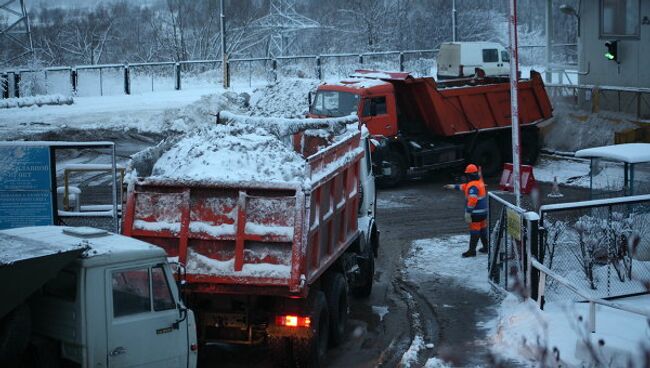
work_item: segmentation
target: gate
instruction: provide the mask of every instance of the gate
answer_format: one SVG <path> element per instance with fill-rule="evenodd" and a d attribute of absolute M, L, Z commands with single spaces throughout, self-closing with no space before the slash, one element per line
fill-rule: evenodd
<path fill-rule="evenodd" d="M 536 275 L 531 273 L 531 254 L 538 254 L 538 235 L 539 217 L 536 213 L 528 211 L 511 203 L 507 200 L 491 191 L 488 195 L 490 242 L 488 258 L 489 262 L 488 269 L 489 280 L 494 286 L 507 291 L 519 292 L 523 295 L 528 295 L 530 290 L 534 298 L 537 293 L 537 283 Z"/>

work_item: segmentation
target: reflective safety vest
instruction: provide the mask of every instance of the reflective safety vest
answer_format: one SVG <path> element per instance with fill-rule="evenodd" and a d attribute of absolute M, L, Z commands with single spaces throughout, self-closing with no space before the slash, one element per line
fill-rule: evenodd
<path fill-rule="evenodd" d="M 487 192 L 486 187 L 482 179 L 478 179 L 469 182 L 465 184 L 457 185 L 456 188 L 464 192 L 466 199 L 466 204 L 465 211 L 471 214 L 474 221 L 479 221 L 487 218 L 488 205 Z"/>

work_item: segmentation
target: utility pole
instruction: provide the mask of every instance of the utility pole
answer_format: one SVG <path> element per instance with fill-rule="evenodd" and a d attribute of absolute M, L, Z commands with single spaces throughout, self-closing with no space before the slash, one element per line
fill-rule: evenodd
<path fill-rule="evenodd" d="M 552 59 L 552 44 L 553 28 L 552 5 L 553 0 L 546 0 L 545 13 L 545 24 L 546 42 L 545 59 L 546 66 L 545 79 L 546 83 L 552 83 L 551 61 Z"/>
<path fill-rule="evenodd" d="M 511 101 L 512 145 L 513 167 L 513 185 L 517 206 L 521 208 L 521 189 L 520 160 L 519 116 L 518 111 L 518 47 L 517 24 L 517 5 L 516 0 L 510 0 L 510 16 L 509 23 L 510 45 L 510 81 Z"/>
<path fill-rule="evenodd" d="M 452 0 L 452 42 L 456 42 L 457 36 L 457 15 L 456 4 L 456 0 Z"/>
<path fill-rule="evenodd" d="M 226 48 L 226 38 L 225 25 L 224 4 L 224 0 L 220 0 L 220 21 L 221 41 L 222 59 L 223 81 L 223 86 L 226 90 L 230 85 L 229 64 L 228 59 L 228 54 Z"/>

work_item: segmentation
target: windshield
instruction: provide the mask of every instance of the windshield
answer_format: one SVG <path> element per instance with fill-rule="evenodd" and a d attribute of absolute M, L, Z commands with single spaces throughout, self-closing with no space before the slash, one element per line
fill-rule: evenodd
<path fill-rule="evenodd" d="M 349 115 L 357 112 L 357 108 L 359 100 L 359 95 L 347 92 L 329 91 L 318 91 L 311 107 L 311 114 L 320 115 L 331 117 L 339 117 Z"/>

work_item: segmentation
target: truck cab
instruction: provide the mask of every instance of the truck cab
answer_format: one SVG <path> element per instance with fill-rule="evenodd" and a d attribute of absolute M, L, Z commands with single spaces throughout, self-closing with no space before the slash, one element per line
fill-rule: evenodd
<path fill-rule="evenodd" d="M 373 162 L 378 183 L 386 187 L 394 186 L 407 176 L 416 176 L 428 171 L 446 168 L 459 167 L 468 162 L 478 164 L 486 176 L 496 175 L 511 156 L 510 84 L 508 78 L 487 76 L 483 70 L 477 67 L 475 77 L 438 82 L 430 77 L 416 77 L 404 72 L 386 72 L 367 70 L 358 70 L 347 79 L 334 83 L 325 83 L 319 86 L 310 106 L 309 117 L 320 118 L 343 116 L 356 113 L 361 123 L 366 125 L 372 137 Z M 539 136 L 537 124 L 552 117 L 552 108 L 539 73 L 532 71 L 530 80 L 518 80 L 522 150 L 522 161 L 529 164 L 534 163 L 539 151 Z"/>
<path fill-rule="evenodd" d="M 0 233 L 23 242 L 48 246 L 77 245 L 85 248 L 84 253 L 62 269 L 27 300 L 26 305 L 30 312 L 31 326 L 30 347 L 27 351 L 36 366 L 41 366 L 44 362 L 60 360 L 69 366 L 88 367 L 195 367 L 197 360 L 197 339 L 193 312 L 184 307 L 172 270 L 163 249 L 138 240 L 92 228 L 75 228 L 47 226 L 5 230 Z"/>

